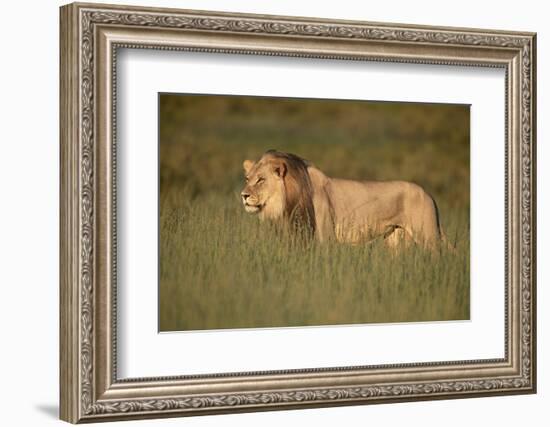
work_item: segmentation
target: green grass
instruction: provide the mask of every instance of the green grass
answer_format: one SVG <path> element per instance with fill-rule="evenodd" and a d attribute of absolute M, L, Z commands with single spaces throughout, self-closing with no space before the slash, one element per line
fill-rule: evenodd
<path fill-rule="evenodd" d="M 470 310 L 469 189 L 469 109 L 464 106 L 444 105 L 293 100 L 243 97 L 161 95 L 160 103 L 160 331 L 183 330 L 422 321 L 468 319 Z M 361 180 L 408 180 L 418 183 L 433 196 L 439 206 L 442 225 L 449 239 L 458 246 L 455 254 L 446 250 L 434 253 L 412 246 L 393 254 L 381 241 L 363 245 L 305 243 L 245 213 L 238 196 L 243 184 L 242 163 L 244 159 L 257 159 L 269 148 L 295 153 L 311 161 L 329 176 Z"/>
<path fill-rule="evenodd" d="M 466 228 L 467 214 L 455 212 L 447 218 L 447 233 L 458 241 L 456 254 L 444 249 L 435 253 L 412 246 L 394 253 L 381 242 L 358 246 L 334 243 L 305 242 L 295 239 L 268 223 L 261 223 L 244 212 L 237 197 L 214 195 L 193 199 L 176 192 L 164 197 L 161 216 L 160 281 L 161 285 L 160 330 L 181 330 L 345 324 L 380 322 L 398 322 L 469 319 L 469 241 L 464 233 L 457 230 Z"/>

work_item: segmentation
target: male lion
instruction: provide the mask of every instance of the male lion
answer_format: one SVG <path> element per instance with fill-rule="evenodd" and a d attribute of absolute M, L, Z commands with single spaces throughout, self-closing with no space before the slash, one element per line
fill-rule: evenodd
<path fill-rule="evenodd" d="M 410 241 L 432 249 L 440 242 L 447 242 L 439 223 L 437 207 L 432 197 L 417 184 L 401 181 L 373 182 L 330 178 L 307 161 L 293 154 L 269 150 L 256 162 L 249 160 L 243 162 L 246 180 L 246 185 L 241 193 L 242 201 L 247 212 L 257 214 L 261 220 L 283 221 L 288 224 L 298 225 L 314 234 L 319 241 L 334 239 L 339 242 L 358 243 L 370 241 L 380 237 L 390 246 L 395 247 L 401 240 Z"/>

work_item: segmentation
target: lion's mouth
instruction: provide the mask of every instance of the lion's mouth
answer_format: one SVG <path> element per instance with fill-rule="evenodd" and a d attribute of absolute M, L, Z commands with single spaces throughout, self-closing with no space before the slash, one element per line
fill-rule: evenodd
<path fill-rule="evenodd" d="M 247 203 L 244 204 L 245 210 L 246 212 L 251 213 L 258 213 L 263 207 L 263 205 L 257 204 L 259 205 L 254 205 Z"/>

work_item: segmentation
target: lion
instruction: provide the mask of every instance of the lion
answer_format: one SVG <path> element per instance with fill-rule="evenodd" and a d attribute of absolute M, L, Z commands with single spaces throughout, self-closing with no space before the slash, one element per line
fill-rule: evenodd
<path fill-rule="evenodd" d="M 415 183 L 403 181 L 357 181 L 328 177 L 311 163 L 296 155 L 269 149 L 258 161 L 247 160 L 243 161 L 246 183 L 241 193 L 242 202 L 247 213 L 258 215 L 260 219 L 291 224 L 309 232 L 320 242 L 331 240 L 344 243 L 359 244 L 381 238 L 391 247 L 397 247 L 401 242 L 414 243 L 432 249 L 442 242 L 450 247 L 440 225 L 438 209 L 434 199 L 421 187 Z"/>

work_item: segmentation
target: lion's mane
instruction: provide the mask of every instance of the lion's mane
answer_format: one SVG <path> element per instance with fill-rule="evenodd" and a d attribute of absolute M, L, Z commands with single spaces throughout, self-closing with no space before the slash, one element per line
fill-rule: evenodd
<path fill-rule="evenodd" d="M 285 195 L 283 213 L 284 219 L 288 221 L 291 226 L 295 228 L 299 228 L 314 234 L 316 229 L 315 212 L 313 202 L 313 186 L 308 171 L 309 163 L 304 159 L 293 154 L 281 152 L 274 150 L 269 150 L 264 155 L 273 162 L 280 163 L 286 170 L 284 176 Z"/>

